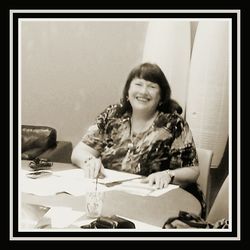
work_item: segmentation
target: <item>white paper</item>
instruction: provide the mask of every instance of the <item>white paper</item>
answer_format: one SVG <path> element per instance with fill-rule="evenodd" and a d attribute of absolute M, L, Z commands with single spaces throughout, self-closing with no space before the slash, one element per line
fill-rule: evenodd
<path fill-rule="evenodd" d="M 169 184 L 168 187 L 161 189 L 157 189 L 154 184 L 152 187 L 150 184 L 146 183 L 142 183 L 141 180 L 137 179 L 129 181 L 125 182 L 124 182 L 119 185 L 113 187 L 113 190 L 118 190 L 133 194 L 144 196 L 152 196 L 157 197 L 162 195 L 174 189 L 180 187 L 177 185 Z"/>
<path fill-rule="evenodd" d="M 52 219 L 51 220 L 51 227 L 54 228 L 66 228 L 78 219 L 84 215 L 84 212 L 83 212 L 72 210 L 72 208 L 66 207 L 51 207 L 51 209 L 43 216 L 46 218 Z"/>
<path fill-rule="evenodd" d="M 105 169 L 105 173 L 104 171 L 105 177 L 101 179 L 100 177 L 97 182 L 105 184 L 119 181 L 123 181 L 133 179 L 140 178 L 143 176 L 135 174 L 134 174 L 118 171 L 113 170 Z"/>
<path fill-rule="evenodd" d="M 28 178 L 27 175 L 28 171 L 22 170 L 21 173 L 20 187 L 23 192 L 30 193 L 41 196 L 47 196 L 54 195 L 58 193 L 65 192 L 75 196 L 80 196 L 84 194 L 89 191 L 93 191 L 97 188 L 98 191 L 103 191 L 118 190 L 133 194 L 144 196 L 153 196 L 157 197 L 173 189 L 178 188 L 178 186 L 170 184 L 167 188 L 161 189 L 156 189 L 155 186 L 152 186 L 147 183 L 141 183 L 141 180 L 135 178 L 139 178 L 142 176 L 128 173 L 105 169 L 106 178 L 102 179 L 98 179 L 98 182 L 104 183 L 96 185 L 96 179 L 90 179 L 84 178 L 84 175 L 82 169 L 74 169 L 72 170 L 68 170 L 55 172 L 51 175 L 35 179 Z M 103 184 L 111 183 L 118 181 L 125 181 L 120 184 L 112 187 L 107 187 Z"/>
<path fill-rule="evenodd" d="M 32 179 L 26 176 L 29 171 L 21 170 L 20 187 L 22 192 L 30 193 L 41 196 L 48 196 L 58 194 L 56 193 L 66 192 L 73 195 L 78 196 L 85 194 L 88 189 L 94 185 L 92 180 L 77 178 L 73 178 L 70 171 L 69 176 L 65 173 L 61 176 L 56 172 L 49 176 L 41 177 L 36 179 Z"/>
<path fill-rule="evenodd" d="M 23 170 L 22 172 L 21 170 L 20 183 L 20 187 L 22 192 L 30 193 L 42 196 L 53 195 L 57 193 L 58 192 L 63 191 L 62 183 L 61 179 L 54 175 L 42 177 L 36 179 L 32 179 L 26 176 L 30 172 L 28 171 L 27 171 Z"/>
<path fill-rule="evenodd" d="M 86 179 L 85 177 L 84 170 L 79 168 L 80 169 L 72 169 L 60 171 L 56 171 L 55 174 L 56 175 L 60 177 L 65 177 L 70 179 L 74 179 L 77 180 L 82 181 Z"/>

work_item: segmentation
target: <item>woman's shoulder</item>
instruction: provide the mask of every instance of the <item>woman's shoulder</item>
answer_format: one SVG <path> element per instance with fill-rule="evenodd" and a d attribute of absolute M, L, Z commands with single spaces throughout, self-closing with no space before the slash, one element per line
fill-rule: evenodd
<path fill-rule="evenodd" d="M 122 117 L 122 115 L 120 111 L 122 107 L 121 104 L 112 104 L 108 106 L 97 116 L 96 122 L 97 120 L 97 125 L 100 129 L 104 129 L 111 121 L 117 120 L 117 119 Z"/>
<path fill-rule="evenodd" d="M 120 104 L 111 104 L 109 105 L 100 113 L 99 117 L 102 116 L 108 118 L 115 118 L 115 117 L 117 118 L 121 116 L 120 113 L 120 109 L 121 111 L 122 105 Z"/>
<path fill-rule="evenodd" d="M 176 111 L 173 111 L 175 112 L 169 113 L 160 112 L 157 119 L 156 118 L 155 125 L 158 127 L 164 127 L 169 129 L 174 126 L 175 126 L 179 123 L 184 124 L 185 122 L 183 117 Z"/>

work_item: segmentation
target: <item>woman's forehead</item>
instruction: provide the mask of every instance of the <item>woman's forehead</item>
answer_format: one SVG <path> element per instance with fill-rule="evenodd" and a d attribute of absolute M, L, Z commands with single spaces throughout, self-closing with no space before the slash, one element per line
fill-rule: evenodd
<path fill-rule="evenodd" d="M 153 82 L 148 80 L 144 80 L 146 79 L 135 77 L 137 78 L 135 78 L 130 82 L 132 83 L 136 82 L 140 82 L 150 84 L 155 84 L 160 85 L 156 82 Z"/>

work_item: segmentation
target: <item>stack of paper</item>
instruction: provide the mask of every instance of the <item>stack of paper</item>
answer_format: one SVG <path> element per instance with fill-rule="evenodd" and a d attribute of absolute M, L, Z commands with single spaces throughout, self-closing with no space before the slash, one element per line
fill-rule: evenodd
<path fill-rule="evenodd" d="M 52 175 L 39 178 L 35 179 L 28 178 L 27 175 L 28 171 L 22 170 L 20 177 L 20 187 L 22 192 L 30 193 L 35 194 L 41 196 L 45 196 L 54 195 L 58 193 L 65 192 L 73 195 L 78 196 L 85 194 L 88 189 L 93 185 L 93 181 L 86 179 L 82 176 L 78 175 L 82 172 L 82 170 L 74 172 L 70 170 L 67 176 L 67 171 L 61 171 L 65 173 L 62 174 L 58 172 L 52 174 Z M 71 175 L 76 175 L 74 176 Z"/>
<path fill-rule="evenodd" d="M 102 179 L 89 179 L 85 178 L 83 169 L 70 169 L 72 170 L 67 170 L 55 172 L 51 175 L 35 179 L 28 178 L 27 175 L 28 171 L 22 170 L 20 177 L 20 187 L 23 192 L 30 193 L 42 196 L 54 195 L 58 193 L 65 192 L 77 196 L 84 195 L 88 191 L 94 191 L 97 187 L 98 191 L 103 191 L 118 190 L 138 195 L 147 196 L 159 196 L 173 189 L 178 188 L 178 186 L 174 185 L 170 185 L 166 188 L 160 190 L 155 188 L 155 186 L 151 186 L 147 183 L 142 183 L 140 178 L 143 176 L 128 173 L 105 169 L 105 177 Z M 111 184 L 110 187 L 106 184 Z"/>
<path fill-rule="evenodd" d="M 113 170 L 105 169 L 105 173 L 104 171 L 105 176 L 104 178 L 100 178 L 98 179 L 98 183 L 107 184 L 115 182 L 120 182 L 128 180 L 137 179 L 143 177 L 140 175 L 134 174 L 118 171 Z"/>
<path fill-rule="evenodd" d="M 51 207 L 50 209 L 37 224 L 36 228 L 44 228 L 47 226 L 51 226 L 51 228 L 65 228 L 72 224 L 74 222 L 85 214 L 84 212 L 72 210 L 72 208 L 66 207 L 62 207 L 58 206 L 60 207 Z"/>
<path fill-rule="evenodd" d="M 137 179 L 133 180 L 121 183 L 121 184 L 114 187 L 113 188 L 114 190 L 118 190 L 133 194 L 144 196 L 154 196 L 156 197 L 168 192 L 174 189 L 180 187 L 177 185 L 169 184 L 168 187 L 161 189 L 157 189 L 154 184 L 153 186 L 152 186 L 147 183 L 142 183 L 140 179 Z"/>

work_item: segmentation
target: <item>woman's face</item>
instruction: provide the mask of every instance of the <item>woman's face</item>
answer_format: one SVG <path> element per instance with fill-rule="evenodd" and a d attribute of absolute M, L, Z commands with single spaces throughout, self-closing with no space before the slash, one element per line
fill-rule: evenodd
<path fill-rule="evenodd" d="M 133 110 L 134 111 L 155 112 L 161 98 L 161 92 L 160 86 L 156 83 L 144 80 L 145 79 L 136 78 L 131 81 L 130 87 L 128 91 L 128 97 Z"/>

